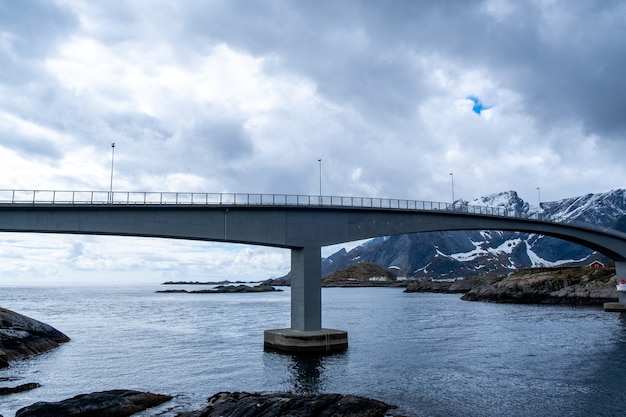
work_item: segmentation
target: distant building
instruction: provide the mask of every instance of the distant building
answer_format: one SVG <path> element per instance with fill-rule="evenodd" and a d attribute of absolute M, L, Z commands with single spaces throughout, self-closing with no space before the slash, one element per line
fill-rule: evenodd
<path fill-rule="evenodd" d="M 605 264 L 597 260 L 588 265 L 588 266 L 594 268 L 601 268 L 605 267 Z"/>
<path fill-rule="evenodd" d="M 387 281 L 387 277 L 383 276 L 374 276 L 369 278 L 369 281 L 374 282 L 383 282 Z"/>

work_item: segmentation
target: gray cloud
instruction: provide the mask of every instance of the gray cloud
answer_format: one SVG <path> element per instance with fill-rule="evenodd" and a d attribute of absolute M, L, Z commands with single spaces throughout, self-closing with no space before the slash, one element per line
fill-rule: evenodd
<path fill-rule="evenodd" d="M 68 10 L 57 6 L 50 2 L 31 0 L 25 0 L 20 2 L 6 1 L 0 3 L 0 79 L 4 82 L 15 82 L 24 83 L 41 72 L 33 63 L 52 51 L 58 42 L 74 30 L 78 22 L 75 15 Z M 20 65 L 21 61 L 32 65 Z"/>
<path fill-rule="evenodd" d="M 250 173 L 263 170 L 267 175 L 248 185 L 271 189 L 271 178 L 285 179 L 285 172 L 311 164 L 314 168 L 292 173 L 293 185 L 306 183 L 309 190 L 315 189 L 315 159 L 322 156 L 328 163 L 328 183 L 347 193 L 396 187 L 399 193 L 417 193 L 412 176 L 428 177 L 436 166 L 446 165 L 443 171 L 477 172 L 479 163 L 497 163 L 518 135 L 524 137 L 525 150 L 519 156 L 554 152 L 563 162 L 574 163 L 558 148 L 572 139 L 571 125 L 580 137 L 595 133 L 598 146 L 622 139 L 626 125 L 621 110 L 626 107 L 622 71 L 625 59 L 626 8 L 621 1 L 592 2 L 402 1 L 368 3 L 358 1 L 276 2 L 221 1 L 95 3 L 59 7 L 43 2 L 7 2 L 2 4 L 2 69 L 23 78 L 20 82 L 5 76 L 0 81 L 9 94 L 0 99 L 0 104 L 12 113 L 74 137 L 76 141 L 106 148 L 108 141 L 120 140 L 139 161 L 118 161 L 128 176 L 182 171 L 201 176 L 218 175 L 217 165 L 237 189 L 235 174 L 239 172 L 247 185 Z M 273 80 L 294 77 L 310 82 L 318 99 L 338 112 L 299 132 L 290 126 L 304 121 L 276 110 L 267 116 L 273 124 L 266 137 L 248 130 L 252 115 L 223 112 L 217 103 L 205 103 L 203 109 L 189 108 L 183 117 L 184 102 L 172 102 L 172 110 L 182 113 L 168 117 L 138 109 L 113 111 L 102 108 L 103 100 L 126 101 L 124 86 L 111 86 L 104 97 L 88 89 L 69 91 L 42 68 L 46 59 L 58 51 L 59 44 L 74 36 L 91 38 L 118 54 L 120 60 L 153 50 L 168 50 L 183 68 L 191 68 L 213 53 L 218 45 L 225 45 L 237 52 L 267 59 L 260 67 L 263 75 Z M 511 119 L 498 127 L 461 118 L 447 120 L 449 110 L 471 93 L 494 105 L 499 118 Z M 55 154 L 55 145 L 39 146 L 35 142 L 5 140 L 5 146 L 21 146 L 25 152 Z M 270 143 L 292 136 L 291 145 L 281 146 L 287 156 L 281 160 L 268 153 Z M 466 160 L 462 163 L 446 157 L 459 144 Z M 482 79 L 467 78 L 468 71 L 476 71 Z M 24 46 L 15 57 L 9 56 L 18 44 Z M 359 169 L 361 181 L 348 185 Z M 485 189 L 487 182 L 472 189 L 473 194 Z M 447 127 L 451 122 L 459 125 L 456 132 Z M 411 167 L 411 175 L 403 175 L 405 167 Z M 153 68 L 140 68 L 148 76 Z M 337 159 L 330 175 L 331 158 Z M 422 190 L 436 189 L 432 184 Z M 27 87 L 21 82 L 32 79 Z"/>
<path fill-rule="evenodd" d="M 197 3 L 183 12 L 186 30 L 180 35 L 190 38 L 194 46 L 224 40 L 242 49 L 259 54 L 277 54 L 284 64 L 315 79 L 320 91 L 332 99 L 348 102 L 371 114 L 384 112 L 405 115 L 431 91 L 423 82 L 424 74 L 411 60 L 412 55 L 440 55 L 455 61 L 461 66 L 484 68 L 504 87 L 513 89 L 522 95 L 526 111 L 548 125 L 573 119 L 582 121 L 588 130 L 608 134 L 621 132 L 626 126 L 620 110 L 626 107 L 626 87 L 622 75 L 626 57 L 626 8 L 621 1 L 593 2 L 529 2 L 501 3 L 511 10 L 498 15 L 488 14 L 487 2 L 457 2 L 403 1 L 368 3 L 353 1 L 300 3 L 271 1 L 257 4 L 238 2 Z"/>

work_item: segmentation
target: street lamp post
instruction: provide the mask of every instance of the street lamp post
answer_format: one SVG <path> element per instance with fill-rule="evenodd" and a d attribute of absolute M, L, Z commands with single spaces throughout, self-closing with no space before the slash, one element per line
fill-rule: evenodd
<path fill-rule="evenodd" d="M 112 150 L 111 165 L 110 186 L 109 197 L 109 202 L 113 204 L 113 191 L 112 193 L 113 186 L 113 182 L 114 162 L 114 155 L 115 143 L 112 143 L 111 146 Z"/>
<path fill-rule="evenodd" d="M 319 165 L 319 189 L 320 203 L 321 205 L 322 199 L 322 158 L 318 159 Z"/>
<path fill-rule="evenodd" d="M 453 206 L 455 201 L 454 188 L 454 180 L 453 173 L 450 173 L 451 181 L 452 200 L 452 202 Z"/>

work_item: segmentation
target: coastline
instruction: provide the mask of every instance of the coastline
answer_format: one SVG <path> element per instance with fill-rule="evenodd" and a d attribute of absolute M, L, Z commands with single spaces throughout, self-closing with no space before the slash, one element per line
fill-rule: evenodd
<path fill-rule="evenodd" d="M 477 301 L 503 303 L 530 304 L 596 305 L 617 301 L 616 278 L 615 269 L 611 267 L 598 268 L 584 267 L 541 268 L 522 270 L 506 276 L 492 277 L 476 277 L 451 282 L 421 281 L 410 283 L 405 292 L 424 292 L 457 293 L 463 294 L 460 299 L 467 301 Z"/>

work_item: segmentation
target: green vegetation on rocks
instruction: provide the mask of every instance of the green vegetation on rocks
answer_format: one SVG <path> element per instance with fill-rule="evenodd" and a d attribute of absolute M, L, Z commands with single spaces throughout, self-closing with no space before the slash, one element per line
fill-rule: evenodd
<path fill-rule="evenodd" d="M 374 263 L 365 262 L 352 265 L 335 272 L 323 279 L 322 285 L 330 287 L 333 286 L 388 286 L 396 284 L 396 275 L 390 271 Z"/>

